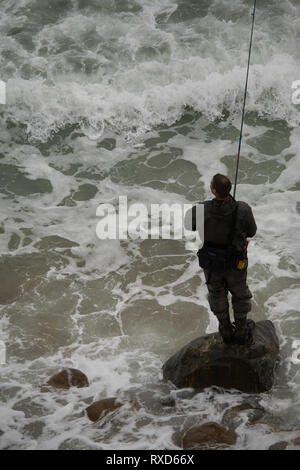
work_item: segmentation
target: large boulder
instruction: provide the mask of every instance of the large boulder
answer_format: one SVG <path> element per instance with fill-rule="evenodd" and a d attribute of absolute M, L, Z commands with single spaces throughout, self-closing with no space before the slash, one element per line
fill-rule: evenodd
<path fill-rule="evenodd" d="M 189 387 L 200 390 L 213 385 L 220 386 L 228 389 L 233 388 L 249 393 L 265 392 L 273 386 L 274 378 L 274 370 L 279 354 L 279 343 L 273 323 L 267 320 L 256 323 L 253 329 L 253 344 L 249 345 L 225 345 L 219 333 L 209 334 L 194 340 L 185 346 L 168 360 L 163 366 L 163 373 L 164 379 L 169 380 L 179 388 Z"/>

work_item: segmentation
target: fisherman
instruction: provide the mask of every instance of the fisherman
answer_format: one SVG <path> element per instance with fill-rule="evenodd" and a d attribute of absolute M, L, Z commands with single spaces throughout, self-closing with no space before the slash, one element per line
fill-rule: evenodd
<path fill-rule="evenodd" d="M 252 339 L 250 326 L 255 323 L 247 321 L 247 315 L 251 310 L 251 301 L 252 295 L 247 284 L 247 268 L 248 264 L 247 253 L 247 238 L 255 236 L 257 228 L 251 208 L 247 203 L 241 201 L 237 202 L 230 194 L 232 184 L 228 177 L 221 174 L 215 174 L 211 181 L 210 188 L 215 198 L 204 202 L 204 245 L 198 252 L 199 264 L 203 268 L 208 290 L 208 297 L 210 308 L 219 321 L 219 331 L 225 344 L 249 344 Z M 235 322 L 233 326 L 230 319 L 228 297 L 228 290 L 232 296 L 232 304 Z M 192 230 L 196 230 L 196 213 L 197 205 L 192 208 Z"/>

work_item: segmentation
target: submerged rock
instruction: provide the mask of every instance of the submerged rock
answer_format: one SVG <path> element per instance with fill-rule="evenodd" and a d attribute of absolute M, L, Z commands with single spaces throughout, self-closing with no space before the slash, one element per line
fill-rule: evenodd
<path fill-rule="evenodd" d="M 272 445 L 267 449 L 270 450 L 286 450 L 288 447 L 290 450 L 291 446 L 292 448 L 296 447 L 296 448 L 300 449 L 300 437 L 298 437 L 290 441 L 280 441 Z"/>
<path fill-rule="evenodd" d="M 292 441 L 292 444 L 295 446 L 299 446 L 300 448 L 300 436 L 298 437 Z M 300 430 L 299 433 L 300 435 Z"/>
<path fill-rule="evenodd" d="M 160 399 L 160 403 L 162 406 L 169 407 L 175 407 L 176 405 L 176 401 L 173 396 L 169 395 L 165 397 L 163 397 Z"/>
<path fill-rule="evenodd" d="M 87 415 L 90 420 L 94 422 L 110 413 L 114 412 L 114 411 L 123 406 L 123 403 L 117 401 L 117 398 L 113 397 L 112 398 L 108 398 L 100 400 L 91 404 L 88 408 L 86 408 Z"/>
<path fill-rule="evenodd" d="M 229 430 L 215 422 L 209 422 L 202 425 L 197 425 L 193 426 L 187 430 L 184 434 L 182 438 L 182 445 L 183 449 L 203 450 L 208 449 L 220 449 L 229 446 L 234 445 L 236 442 L 237 436 L 235 432 Z"/>
<path fill-rule="evenodd" d="M 248 425 L 254 424 L 266 415 L 266 411 L 260 404 L 255 401 L 251 403 L 249 399 L 237 406 L 232 407 L 226 410 L 221 420 L 221 424 L 231 430 L 235 431 L 237 427 L 244 423 Z"/>
<path fill-rule="evenodd" d="M 285 441 L 282 441 L 278 442 L 272 445 L 267 449 L 269 450 L 285 450 L 287 448 L 288 444 L 289 443 Z"/>
<path fill-rule="evenodd" d="M 138 401 L 129 400 L 125 400 L 124 402 L 119 401 L 119 399 L 115 397 L 110 397 L 95 402 L 86 408 L 87 415 L 90 420 L 94 422 L 100 420 L 103 425 L 105 422 L 109 421 L 117 415 L 115 412 L 120 408 L 123 407 L 125 408 L 123 415 L 124 420 L 127 417 L 131 416 L 133 411 L 138 411 L 141 407 Z"/>
<path fill-rule="evenodd" d="M 52 387 L 60 389 L 68 389 L 74 387 L 80 388 L 89 386 L 88 380 L 85 374 L 78 369 L 68 368 L 64 368 L 63 370 L 56 374 L 51 377 L 46 383 Z"/>
<path fill-rule="evenodd" d="M 191 387 L 198 390 L 215 385 L 226 388 L 234 388 L 249 393 L 265 392 L 273 386 L 274 380 L 274 370 L 279 354 L 279 343 L 273 323 L 268 320 L 256 322 L 253 332 L 253 342 L 250 346 L 244 345 L 225 345 L 219 333 L 210 334 L 196 339 L 185 346 L 168 360 L 163 366 L 163 373 L 164 379 L 169 380 L 179 388 Z"/>

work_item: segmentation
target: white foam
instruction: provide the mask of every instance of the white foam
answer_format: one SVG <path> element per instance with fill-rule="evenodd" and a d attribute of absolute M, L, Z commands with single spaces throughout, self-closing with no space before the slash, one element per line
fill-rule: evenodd
<path fill-rule="evenodd" d="M 158 125 L 165 124 L 169 125 L 179 119 L 185 107 L 190 106 L 212 120 L 222 115 L 225 107 L 233 117 L 235 112 L 240 113 L 241 109 L 246 70 L 250 19 L 240 4 L 235 6 L 243 16 L 241 22 L 221 21 L 212 14 L 190 23 L 188 31 L 183 23 L 157 27 L 154 15 L 174 7 L 168 2 L 151 4 L 143 1 L 143 11 L 136 15 L 114 15 L 111 23 L 101 15 L 89 16 L 73 12 L 59 23 L 48 25 L 42 29 L 34 39 L 36 49 L 31 53 L 27 51 L 23 58 L 37 72 L 44 68 L 43 61 L 47 58 L 47 79 L 32 77 L 28 81 L 17 74 L 7 82 L 8 102 L 5 115 L 15 122 L 24 124 L 31 138 L 45 141 L 54 133 L 68 125 L 78 124 L 89 138 L 98 139 L 106 127 L 118 132 L 139 135 Z M 247 108 L 274 119 L 284 119 L 293 126 L 299 125 L 299 108 L 292 103 L 292 82 L 298 78 L 298 59 L 294 36 L 292 32 L 283 42 L 280 27 L 287 31 L 287 24 L 295 19 L 286 1 L 286 15 L 276 21 L 281 22 L 276 31 L 264 10 L 258 11 L 253 50 Z M 96 72 L 92 75 L 72 71 L 67 44 L 74 49 L 74 61 L 90 57 L 97 65 Z M 143 48 L 152 48 L 154 56 L 147 58 L 136 55 Z M 14 40 L 5 38 L 11 48 L 17 50 L 17 44 Z M 92 46 L 85 45 L 87 33 L 91 36 Z M 39 55 L 40 48 L 46 48 L 48 53 L 44 57 Z M 216 1 L 212 6 L 212 11 L 219 7 Z M 111 58 L 112 54 L 116 57 L 115 62 Z"/>
<path fill-rule="evenodd" d="M 68 170 L 71 164 L 82 165 L 79 171 L 107 172 L 118 162 L 137 157 L 150 150 L 142 143 L 145 131 L 151 137 L 156 137 L 153 127 L 163 124 L 171 124 L 181 117 L 186 105 L 203 114 L 188 136 L 174 136 L 168 143 L 182 149 L 182 158 L 195 164 L 205 187 L 205 196 L 210 198 L 209 183 L 212 173 L 227 173 L 227 166 L 219 160 L 225 155 L 236 155 L 237 143 L 221 139 L 206 143 L 205 125 L 227 109 L 234 126 L 239 128 L 250 28 L 249 6 L 241 1 L 216 0 L 210 3 L 208 16 L 158 26 L 154 16 L 163 13 L 167 19 L 177 8 L 172 0 L 138 0 L 143 8 L 137 13 L 90 14 L 74 9 L 56 23 L 40 26 L 33 40 L 34 50 L 26 49 L 12 35 L 4 36 L 10 28 L 27 25 L 26 9 L 22 17 L 17 16 L 18 8 L 33 6 L 31 1 L 7 2 L 7 11 L 0 17 L 2 43 L 12 58 L 8 65 L 1 56 L 3 79 L 7 79 L 8 103 L 1 118 L 2 163 L 14 164 L 30 179 L 45 178 L 51 182 L 54 192 L 2 200 L 1 213 L 6 225 L 0 247 L 3 254 L 24 254 L 37 250 L 30 245 L 10 251 L 7 247 L 12 232 L 23 238 L 21 227 L 32 229 L 33 244 L 45 236 L 57 235 L 79 243 L 70 250 L 85 261 L 85 266 L 79 269 L 71 256 L 67 266 L 58 271 L 52 267 L 42 282 L 76 279 L 67 294 L 76 298 L 65 307 L 63 295 L 55 306 L 61 314 L 63 329 L 72 321 L 73 342 L 56 352 L 32 361 L 20 356 L 3 368 L 2 390 L 6 397 L 6 404 L 0 411 L 4 434 L 0 438 L 0 448 L 56 449 L 67 439 L 77 439 L 85 447 L 113 449 L 176 449 L 173 439 L 174 430 L 185 425 L 185 419 L 220 422 L 225 409 L 239 404 L 244 395 L 237 392 L 227 393 L 206 391 L 189 400 L 179 402 L 176 409 L 160 415 L 145 409 L 119 413 L 112 425 L 108 424 L 101 428 L 90 423 L 82 413 L 89 402 L 109 396 L 121 397 L 133 389 L 149 392 L 150 381 L 160 384 L 162 359 L 172 350 L 174 338 L 167 338 L 166 343 L 151 349 L 148 343 L 153 338 L 139 326 L 143 339 L 123 335 L 121 313 L 138 299 L 150 299 L 166 309 L 177 302 L 191 302 L 208 310 L 205 281 L 188 297 L 174 294 L 176 286 L 189 281 L 199 272 L 196 259 L 184 271 L 181 264 L 173 268 L 182 270 L 174 282 L 161 286 L 144 285 L 140 272 L 124 287 L 120 281 L 123 272 L 127 274 L 131 262 L 142 261 L 139 243 L 101 242 L 96 238 L 96 207 L 102 202 L 117 202 L 118 194 L 127 195 L 132 203 L 187 203 L 183 196 L 123 181 L 93 180 L 63 173 L 58 169 Z M 285 370 L 289 375 L 284 384 L 286 397 L 282 398 L 282 385 L 263 397 L 265 407 L 276 415 L 294 414 L 299 402 L 299 374 L 296 369 L 299 361 L 299 332 L 296 327 L 299 298 L 298 278 L 299 248 L 297 203 L 300 195 L 294 188 L 299 178 L 299 130 L 296 126 L 291 133 L 291 146 L 272 158 L 286 167 L 274 183 L 238 185 L 238 198 L 251 203 L 258 226 L 258 234 L 249 247 L 249 285 L 265 316 L 273 321 L 279 334 Z M 289 125 L 299 125 L 299 109 L 291 101 L 291 82 L 299 77 L 299 51 L 297 39 L 299 8 L 285 0 L 271 9 L 261 4 L 257 16 L 251 65 L 247 109 L 274 119 L 285 119 Z M 106 338 L 84 337 L 83 325 L 94 319 L 101 321 L 102 310 L 97 304 L 82 316 L 80 306 L 89 294 L 84 292 L 85 282 L 108 277 L 115 271 L 117 281 L 110 290 L 117 302 L 103 312 L 118 320 L 121 334 Z M 9 326 L 17 327 L 16 318 L 43 312 L 51 326 L 53 306 L 37 286 L 30 297 L 25 291 L 20 302 L 1 308 L 3 339 L 9 340 Z M 41 394 L 38 386 L 45 376 L 65 366 L 78 368 L 87 374 L 91 385 L 87 388 Z M 280 440 L 294 438 L 294 433 L 276 433 L 263 425 L 250 428 L 243 419 L 236 448 L 265 448 Z M 63 139 L 72 149 L 66 154 L 50 146 L 50 154 L 44 157 L 34 145 L 34 139 L 44 142 L 67 125 L 76 125 L 86 136 Z M 57 205 L 84 182 L 94 184 L 98 191 L 93 201 L 76 201 L 76 208 Z M 11 144 L 15 130 L 5 129 L 6 118 L 24 126 L 33 145 Z M 242 155 L 251 155 L 255 163 L 266 161 L 269 157 L 250 147 L 244 138 Z M 118 143 L 113 152 L 96 146 L 96 140 L 113 135 Z M 260 137 L 269 127 L 245 125 L 244 132 L 251 137 Z M 91 76 L 77 68 L 87 59 L 99 66 Z M 207 312 L 206 333 L 217 331 L 217 317 Z M 24 427 L 30 424 L 38 426 L 41 421 L 43 425 L 36 438 Z M 16 409 L 38 404 L 28 420 L 23 412 Z M 11 339 L 24 351 L 22 337 Z M 123 139 L 135 136 L 135 148 Z M 289 152 L 297 156 L 286 161 Z M 254 309 L 255 321 L 260 313 Z"/>

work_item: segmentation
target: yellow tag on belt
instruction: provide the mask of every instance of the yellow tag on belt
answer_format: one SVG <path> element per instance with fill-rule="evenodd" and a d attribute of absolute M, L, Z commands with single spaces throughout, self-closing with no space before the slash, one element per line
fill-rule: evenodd
<path fill-rule="evenodd" d="M 245 261 L 243 260 L 238 260 L 237 267 L 238 270 L 242 270 L 245 266 Z"/>

